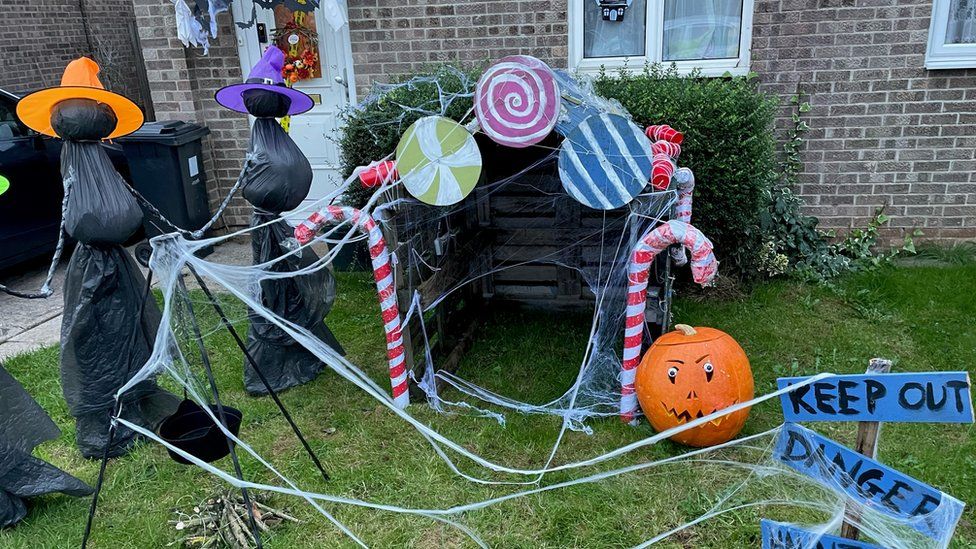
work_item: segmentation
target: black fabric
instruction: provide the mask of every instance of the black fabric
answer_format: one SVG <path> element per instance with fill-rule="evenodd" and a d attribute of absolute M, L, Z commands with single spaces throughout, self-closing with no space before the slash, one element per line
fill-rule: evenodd
<path fill-rule="evenodd" d="M 27 511 L 25 499 L 50 493 L 59 492 L 75 496 L 85 496 L 91 494 L 91 488 L 83 482 L 61 470 L 31 455 L 34 448 L 43 442 L 55 439 L 60 436 L 60 431 L 51 419 L 15 379 L 0 365 L 0 528 L 11 526 L 21 520 Z"/>
<path fill-rule="evenodd" d="M 113 110 L 107 105 L 98 103 L 90 99 L 69 99 L 58 102 L 52 109 L 51 125 L 57 135 L 63 139 L 78 141 L 97 141 L 110 135 L 117 126 L 117 118 Z"/>
<path fill-rule="evenodd" d="M 64 311 L 61 333 L 61 373 L 62 389 L 70 411 L 76 422 L 76 442 L 83 456 L 90 458 L 100 458 L 107 443 L 109 421 L 114 407 L 114 395 L 145 364 L 151 353 L 161 316 L 152 294 L 146 294 L 146 281 L 130 254 L 120 245 L 142 225 L 142 211 L 99 143 L 64 140 L 61 159 L 62 177 L 71 183 L 65 215 L 65 231 L 79 241 L 68 264 L 64 286 Z M 151 429 L 176 409 L 179 399 L 161 389 L 150 378 L 127 391 L 123 397 L 122 417 L 133 423 Z M 120 426 L 109 453 L 113 457 L 125 454 L 135 438 L 135 433 Z"/>
<path fill-rule="evenodd" d="M 65 219 L 65 232 L 80 242 L 90 244 L 106 243 L 122 244 L 142 225 L 143 213 L 135 199 L 127 189 L 127 183 L 116 170 L 102 147 L 96 142 L 78 142 L 67 140 L 63 143 L 61 155 L 61 172 L 65 181 L 71 180 Z"/>
<path fill-rule="evenodd" d="M 324 268 L 307 275 L 261 281 L 262 304 L 279 316 L 306 328 L 322 341 L 340 353 L 344 351 L 324 321 L 335 299 L 335 279 L 329 270 Z M 313 380 L 324 368 L 324 364 L 313 354 L 294 340 L 285 332 L 261 316 L 249 311 L 248 349 L 275 392 Z M 293 230 L 285 221 L 270 214 L 255 213 L 252 217 L 252 226 L 258 226 L 278 218 L 274 223 L 254 229 L 251 234 L 254 264 L 260 264 L 275 259 L 287 252 L 281 244 L 293 235 Z M 314 263 L 319 258 L 307 247 L 300 257 L 293 255 L 274 264 L 268 269 L 277 272 L 292 272 Z M 249 363 L 245 359 L 245 387 L 250 394 L 266 394 L 266 389 Z"/>
<path fill-rule="evenodd" d="M 71 414 L 76 420 L 76 440 L 82 455 L 91 458 L 101 457 L 107 438 L 109 419 L 113 409 L 115 393 L 145 364 L 151 353 L 161 316 L 152 294 L 144 301 L 146 281 L 130 254 L 119 245 L 100 245 L 78 244 L 67 267 L 64 291 L 64 312 L 61 335 L 61 376 L 63 392 Z M 123 398 L 122 417 L 135 424 L 151 429 L 177 408 L 180 399 L 158 387 L 153 380 L 146 380 L 126 392 Z M 135 432 L 119 426 L 110 453 L 112 457 L 124 454 L 135 439 Z"/>
<path fill-rule="evenodd" d="M 251 89 L 243 92 L 242 95 L 245 107 L 250 114 L 259 118 L 279 118 L 287 115 L 291 103 L 291 99 L 285 95 L 264 89 Z"/>
<path fill-rule="evenodd" d="M 309 162 L 297 145 L 273 118 L 257 118 L 253 126 L 250 150 L 253 156 L 252 165 L 244 176 L 242 191 L 243 195 L 251 204 L 264 211 L 276 214 L 297 208 L 310 192 L 312 178 L 312 171 Z"/>

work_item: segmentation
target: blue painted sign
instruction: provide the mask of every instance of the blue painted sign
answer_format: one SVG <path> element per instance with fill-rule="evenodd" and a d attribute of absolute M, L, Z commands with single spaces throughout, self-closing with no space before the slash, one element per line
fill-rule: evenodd
<path fill-rule="evenodd" d="M 857 421 L 951 423 L 974 423 L 974 416 L 969 378 L 967 372 L 936 372 L 932 373 L 910 373 L 845 375 L 826 378 L 782 395 L 781 399 L 785 420 L 789 422 L 814 421 Z M 808 379 L 802 377 L 778 378 L 778 387 L 782 389 Z"/>
<path fill-rule="evenodd" d="M 949 540 L 962 513 L 964 504 L 953 497 L 841 445 L 797 424 L 785 423 L 781 429 L 774 450 L 774 459 L 819 482 L 832 490 L 881 513 L 901 520 L 911 527 L 936 540 Z"/>
<path fill-rule="evenodd" d="M 762 549 L 884 549 L 876 545 L 825 534 L 821 535 L 789 524 L 762 519 L 761 524 Z"/>
<path fill-rule="evenodd" d="M 620 115 L 603 113 L 588 117 L 577 125 L 565 138 L 560 148 L 558 167 L 560 179 L 567 193 L 583 204 L 594 209 L 607 210 L 621 207 L 633 200 L 648 184 L 652 166 L 651 142 L 631 121 Z"/>

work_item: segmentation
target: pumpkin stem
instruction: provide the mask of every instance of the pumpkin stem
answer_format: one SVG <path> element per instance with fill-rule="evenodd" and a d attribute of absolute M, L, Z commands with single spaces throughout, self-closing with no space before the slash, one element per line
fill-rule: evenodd
<path fill-rule="evenodd" d="M 680 331 L 686 336 L 692 336 L 697 334 L 697 332 L 692 326 L 685 324 L 677 324 L 673 327 L 678 331 Z"/>

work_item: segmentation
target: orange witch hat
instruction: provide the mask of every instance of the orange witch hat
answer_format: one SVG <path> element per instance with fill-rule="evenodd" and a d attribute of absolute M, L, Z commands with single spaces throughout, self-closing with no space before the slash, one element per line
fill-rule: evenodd
<path fill-rule="evenodd" d="M 137 105 L 126 97 L 106 90 L 98 78 L 100 68 L 96 62 L 86 57 L 82 57 L 69 63 L 64 72 L 60 86 L 48 88 L 27 95 L 18 102 L 16 112 L 21 121 L 29 127 L 43 134 L 58 137 L 51 125 L 51 110 L 59 102 L 69 99 L 91 99 L 109 106 L 114 112 L 117 119 L 117 126 L 106 139 L 117 138 L 131 133 L 141 127 L 144 121 L 144 115 Z"/>

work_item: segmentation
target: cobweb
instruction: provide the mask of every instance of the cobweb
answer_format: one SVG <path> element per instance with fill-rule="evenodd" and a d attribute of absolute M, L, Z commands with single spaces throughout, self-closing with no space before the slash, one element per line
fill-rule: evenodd
<path fill-rule="evenodd" d="M 301 254 L 311 246 L 329 248 L 318 261 L 300 271 L 281 273 L 271 268 L 279 259 L 260 265 L 226 265 L 198 257 L 197 252 L 253 231 L 254 227 L 221 237 L 193 241 L 176 232 L 154 238 L 151 266 L 163 296 L 163 317 L 150 361 L 117 393 L 121 395 L 144 379 L 162 374 L 180 386 L 236 444 L 237 451 L 260 464 L 274 481 L 262 483 L 239 479 L 232 473 L 178 450 L 153 433 L 118 417 L 115 421 L 159 443 L 231 485 L 287 495 L 306 502 L 358 546 L 370 546 L 369 528 L 345 524 L 337 517 L 344 507 L 370 509 L 382 523 L 389 514 L 412 516 L 449 525 L 474 545 L 489 546 L 495 537 L 490 529 L 472 527 L 473 517 L 492 510 L 502 516 L 530 505 L 542 510 L 559 501 L 560 493 L 578 486 L 595 491 L 592 505 L 640 506 L 641 498 L 676 498 L 676 493 L 633 493 L 629 501 L 601 501 L 595 486 L 660 475 L 662 479 L 681 478 L 702 488 L 702 497 L 669 516 L 653 517 L 660 528 L 635 541 L 627 528 L 603 535 L 607 545 L 644 547 L 666 540 L 681 543 L 683 533 L 698 524 L 749 510 L 761 510 L 764 517 L 802 524 L 816 532 L 835 532 L 844 518 L 846 505 L 860 530 L 885 548 L 947 547 L 954 528 L 949 496 L 923 519 L 943 534 L 937 540 L 918 533 L 906 518 L 891 518 L 891 511 L 876 504 L 855 505 L 842 495 L 852 479 L 842 474 L 825 484 L 801 475 L 775 460 L 772 450 L 782 426 L 720 445 L 653 460 L 647 450 L 670 436 L 746 407 L 758 405 L 832 374 L 821 374 L 787 389 L 766 394 L 658 434 L 575 461 L 559 459 L 573 430 L 588 434 L 619 413 L 622 332 L 626 310 L 627 266 L 633 245 L 649 229 L 666 220 L 677 198 L 673 190 L 640 195 L 623 215 L 589 217 L 590 229 L 579 232 L 579 238 L 545 246 L 506 247 L 511 256 L 497 262 L 467 261 L 453 283 L 431 299 L 421 300 L 420 280 L 398 280 L 414 297 L 400 314 L 401 326 L 416 320 L 422 327 L 429 312 L 450 296 L 501 272 L 522 264 L 551 265 L 576 271 L 592 295 L 592 314 L 586 348 L 575 379 L 559 397 L 546 402 L 523 402 L 465 379 L 463 375 L 440 372 L 426 341 L 424 357 L 414 357 L 424 374 L 415 381 L 427 398 L 401 410 L 391 397 L 389 379 L 378 380 L 301 327 L 275 314 L 261 303 L 261 282 L 327 270 L 340 252 L 367 239 L 363 226 L 366 215 L 387 229 L 396 217 L 407 215 L 410 221 L 399 226 L 390 254 L 396 273 L 433 272 L 450 264 L 431 236 L 461 231 L 457 219 L 470 219 L 497 194 L 518 189 L 534 194 L 557 211 L 570 199 L 555 180 L 555 151 L 541 150 L 538 159 L 509 177 L 480 183 L 475 192 L 454 207 L 424 206 L 401 192 L 399 181 L 384 181 L 362 210 L 364 217 L 327 225 L 310 245 L 291 244 L 285 255 Z M 308 489 L 285 473 L 286 467 L 226 430 L 207 405 L 213 398 L 205 371 L 207 354 L 217 351 L 212 340 L 226 328 L 211 315 L 200 314 L 212 304 L 186 288 L 192 268 L 228 309 L 239 312 L 230 322 L 241 330 L 247 309 L 283 330 L 359 391 L 363 402 L 384 407 L 403 424 L 390 438 L 420 437 L 446 469 L 467 482 L 493 487 L 492 497 L 426 507 Z M 477 432 L 466 438 L 452 438 L 414 413 L 425 406 L 441 413 L 480 416 L 500 430 L 512 414 L 555 417 L 549 448 L 515 465 L 475 451 Z M 446 92 L 434 78 L 377 87 L 367 101 L 382 100 L 389 91 L 404 86 L 430 85 L 438 87 L 438 99 L 422 107 L 404 105 L 403 128 L 419 115 L 445 114 L 470 93 L 473 85 L 461 72 L 462 92 Z M 331 194 L 298 214 L 303 218 L 336 202 L 358 179 L 354 174 Z M 362 305 L 375 312 L 374 322 L 381 325 L 380 306 L 375 302 Z M 525 357 L 525 368 L 532 368 L 532 357 Z M 438 381 L 450 390 L 438 392 Z M 741 544 L 756 544 L 756 536 Z M 460 121 L 470 122 L 470 111 Z"/>

